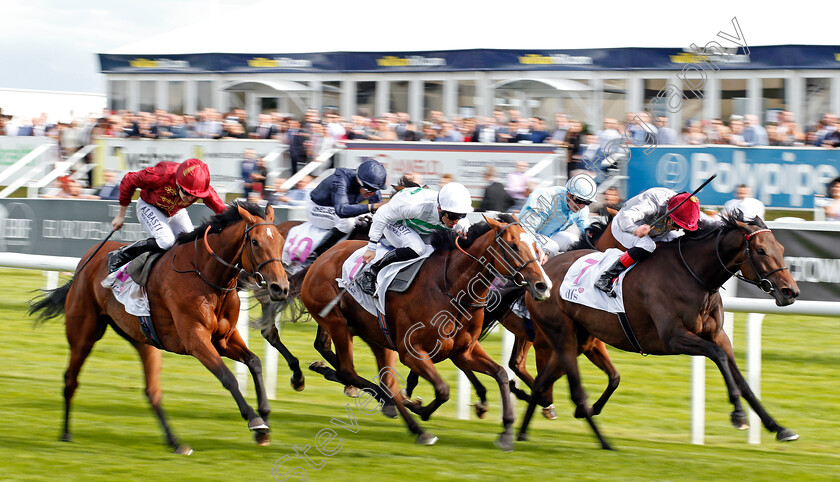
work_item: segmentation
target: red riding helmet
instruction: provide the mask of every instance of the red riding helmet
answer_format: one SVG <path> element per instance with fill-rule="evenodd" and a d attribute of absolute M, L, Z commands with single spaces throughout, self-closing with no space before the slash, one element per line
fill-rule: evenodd
<path fill-rule="evenodd" d="M 669 215 L 672 220 L 680 227 L 689 231 L 694 231 L 698 229 L 698 222 L 700 214 L 699 202 L 697 198 L 687 193 L 683 192 L 675 195 L 670 198 L 668 202 L 668 210 L 671 210 L 685 200 L 682 204 Z"/>
<path fill-rule="evenodd" d="M 176 175 L 176 179 L 179 185 L 188 193 L 199 198 L 204 198 L 208 196 L 210 192 L 210 176 L 208 166 L 198 159 L 193 158 L 185 161 L 179 165 Z"/>

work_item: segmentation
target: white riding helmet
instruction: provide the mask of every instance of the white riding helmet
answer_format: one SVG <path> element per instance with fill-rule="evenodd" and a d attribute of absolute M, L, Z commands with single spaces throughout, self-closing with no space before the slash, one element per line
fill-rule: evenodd
<path fill-rule="evenodd" d="M 567 192 L 577 199 L 591 203 L 596 199 L 597 189 L 597 185 L 594 179 L 589 174 L 578 174 L 569 179 L 566 185 Z"/>
<path fill-rule="evenodd" d="M 464 185 L 454 182 L 450 182 L 441 189 L 438 196 L 438 202 L 441 210 L 456 213 L 465 214 L 473 212 L 473 210 L 470 193 Z"/>

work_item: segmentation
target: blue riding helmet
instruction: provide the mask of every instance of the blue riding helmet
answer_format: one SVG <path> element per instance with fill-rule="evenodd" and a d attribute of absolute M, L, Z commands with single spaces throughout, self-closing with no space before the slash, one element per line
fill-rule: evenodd
<path fill-rule="evenodd" d="M 387 173 L 383 165 L 380 162 L 370 159 L 360 164 L 357 170 L 357 175 L 363 186 L 373 188 L 374 191 L 383 190 L 386 186 Z"/>

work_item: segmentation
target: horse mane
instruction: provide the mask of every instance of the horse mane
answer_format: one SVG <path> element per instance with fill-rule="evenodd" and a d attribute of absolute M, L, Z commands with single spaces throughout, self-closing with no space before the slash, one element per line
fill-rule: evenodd
<path fill-rule="evenodd" d="M 767 227 L 763 220 L 757 216 L 752 218 L 745 218 L 743 213 L 739 210 L 735 210 L 722 214 L 715 223 L 704 227 L 693 232 L 687 232 L 686 235 L 690 238 L 704 238 L 712 234 L 722 231 L 726 232 L 735 229 L 742 229 L 738 223 L 743 223 L 749 226 L 753 226 L 759 229 L 766 229 Z"/>
<path fill-rule="evenodd" d="M 230 203 L 225 211 L 215 215 L 206 220 L 199 226 L 192 231 L 179 234 L 175 244 L 185 244 L 203 238 L 208 226 L 211 227 L 210 231 L 216 233 L 221 231 L 225 228 L 242 220 L 242 218 L 237 208 L 241 207 L 251 214 L 264 219 L 266 216 L 265 209 L 257 204 L 238 200 Z"/>
<path fill-rule="evenodd" d="M 575 242 L 565 250 L 568 251 L 583 249 L 595 249 L 595 245 L 603 234 L 605 233 L 610 223 L 614 217 L 608 213 L 605 221 L 599 220 L 591 223 Z"/>
<path fill-rule="evenodd" d="M 463 249 L 469 248 L 474 241 L 492 229 L 486 221 L 482 221 L 472 225 L 469 229 L 465 238 L 457 239 L 460 237 L 454 230 L 444 229 L 435 230 L 431 236 L 431 244 L 436 252 L 442 252 L 451 251 L 456 249 L 456 238 L 459 246 Z M 513 223 L 518 222 L 511 214 L 501 213 L 496 215 L 495 220 L 505 223 Z"/>

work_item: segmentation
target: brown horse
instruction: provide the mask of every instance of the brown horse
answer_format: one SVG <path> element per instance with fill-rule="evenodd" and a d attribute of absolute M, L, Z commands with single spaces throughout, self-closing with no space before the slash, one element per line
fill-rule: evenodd
<path fill-rule="evenodd" d="M 302 316 L 305 310 L 299 304 L 300 288 L 308 267 L 289 276 L 289 294 L 281 301 L 272 301 L 269 291 L 255 284 L 253 277 L 244 272 L 240 274 L 239 283 L 240 289 L 253 290 L 255 299 L 261 304 L 261 315 L 259 319 L 255 320 L 254 327 L 260 330 L 263 337 L 283 356 L 292 372 L 290 383 L 294 390 L 301 391 L 305 389 L 305 378 L 300 368 L 299 361 L 282 342 L 277 326 L 280 314 L 288 307 L 291 311 L 287 321 L 298 321 Z M 370 223 L 370 217 L 362 217 L 357 222 L 356 226 L 349 236 L 349 240 L 367 240 Z M 276 225 L 284 240 L 288 240 L 288 233 L 292 228 L 305 222 L 298 220 L 289 220 Z"/>
<path fill-rule="evenodd" d="M 146 289 L 151 310 L 152 330 L 148 336 L 136 317 L 128 314 L 109 289 L 102 287 L 101 282 L 107 275 L 107 252 L 119 247 L 119 243 L 107 242 L 102 251 L 89 250 L 83 258 L 85 262 L 68 283 L 33 302 L 29 314 L 41 311 L 40 321 L 65 313 L 66 332 L 70 348 L 70 360 L 64 379 L 65 414 L 63 440 L 71 440 L 69 425 L 71 399 L 78 385 L 77 379 L 83 363 L 109 325 L 136 348 L 142 360 L 146 381 L 146 394 L 163 428 L 169 444 L 176 453 L 190 454 L 191 448 L 179 444 L 169 428 L 162 408 L 159 378 L 162 355 L 160 349 L 194 356 L 217 377 L 233 396 L 243 417 L 261 445 L 268 445 L 268 425 L 269 407 L 264 388 L 260 359 L 247 348 L 236 329 L 240 303 L 236 288 L 237 274 L 243 269 L 262 281 L 273 299 L 280 300 L 288 294 L 288 280 L 280 262 L 283 240 L 273 222 L 273 210 L 269 206 L 266 211 L 252 203 L 231 204 L 226 211 L 211 218 L 191 233 L 182 234 L 173 247 L 163 254 L 150 273 Z M 235 377 L 224 363 L 220 354 L 248 366 L 255 383 L 259 415 L 247 404 L 240 391 Z"/>
<path fill-rule="evenodd" d="M 624 307 L 639 346 L 645 353 L 657 355 L 691 355 L 708 357 L 717 365 L 723 376 L 734 411 L 732 415 L 733 425 L 740 428 L 746 421 L 739 397 L 744 397 L 766 426 L 780 442 L 798 439 L 796 433 L 777 424 L 765 410 L 746 382 L 737 367 L 729 339 L 723 331 L 722 316 L 710 316 L 710 312 L 721 309 L 716 303 L 717 290 L 739 269 L 747 280 L 762 287 L 775 298 L 777 306 L 792 304 L 799 294 L 798 286 L 784 265 L 783 248 L 759 218 L 747 221 L 729 216 L 719 226 L 682 237 L 670 243 L 659 243 L 655 254 L 629 271 L 623 281 Z M 566 301 L 558 296 L 540 304 L 526 295 L 526 303 L 534 321 L 552 343 L 556 356 L 537 377 L 533 393 L 519 435 L 520 440 L 526 440 L 526 430 L 536 404 L 561 369 L 567 375 L 572 399 L 576 406 L 575 416 L 587 420 L 604 448 L 611 448 L 594 423 L 576 364 L 577 340 L 581 333 L 589 334 L 617 348 L 628 351 L 638 351 L 622 329 L 614 314 Z M 592 251 L 577 251 L 563 254 L 551 259 L 545 266 L 552 280 L 559 285 L 573 262 Z"/>
<path fill-rule="evenodd" d="M 419 444 L 435 444 L 437 437 L 423 431 L 407 411 L 400 396 L 395 376 L 383 377 L 381 387 L 357 375 L 353 364 L 352 336 L 359 336 L 369 344 L 381 369 L 395 366 L 397 353 L 402 363 L 431 383 L 435 390 L 435 400 L 427 406 L 409 403 L 409 407 L 425 420 L 449 398 L 449 388 L 436 371 L 434 363 L 449 358 L 462 370 L 478 371 L 493 377 L 499 384 L 503 406 L 503 432 L 496 444 L 504 450 L 513 450 L 512 426 L 514 417 L 506 371 L 489 357 L 478 342 L 482 324 L 484 305 L 494 271 L 526 286 L 534 299 L 547 298 L 551 286 L 536 258 L 536 243 L 511 216 L 504 216 L 500 221 L 489 219 L 470 228 L 466 238 L 460 238 L 448 230 L 437 231 L 432 237 L 436 252 L 426 260 L 411 287 L 404 293 L 387 293 L 385 318 L 387 331 L 381 328 L 376 317 L 367 312 L 349 296 L 344 296 L 336 307 L 322 317 L 319 312 L 328 305 L 340 290 L 335 279 L 341 277 L 342 264 L 363 242 L 342 242 L 315 261 L 304 279 L 301 296 L 304 304 L 320 325 L 314 346 L 336 370 L 336 376 L 343 384 L 355 386 L 374 395 L 383 403 L 394 404 Z M 334 354 L 323 341 L 329 335 L 336 350 Z"/>
<path fill-rule="evenodd" d="M 553 348 L 541 331 L 535 330 L 531 322 L 520 317 L 511 310 L 510 305 L 525 292 L 517 288 L 506 287 L 495 291 L 496 298 L 489 301 L 485 311 L 482 338 L 497 321 L 516 337 L 509 361 L 509 367 L 513 372 L 529 389 L 533 389 L 534 379 L 527 370 L 527 356 L 532 345 L 535 349 L 535 357 L 537 372 L 541 371 L 553 354 Z M 608 385 L 593 407 L 593 415 L 598 415 L 620 383 L 620 375 L 612 363 L 605 344 L 592 336 L 585 336 L 580 339 L 579 354 L 583 354 L 608 376 Z M 600 238 L 609 226 L 599 221 L 593 224 L 583 233 L 578 241 L 569 247 L 568 251 L 591 248 Z M 486 389 L 471 371 L 464 372 L 480 399 L 473 406 L 477 416 L 481 419 L 486 415 L 488 408 Z M 543 416 L 551 420 L 556 419 L 556 412 L 553 402 L 553 381 L 541 402 Z M 418 380 L 418 375 L 412 371 L 408 376 L 404 396 L 410 398 Z M 530 403 L 531 396 L 510 380 L 510 390 L 517 398 Z M 557 376 L 563 376 L 562 371 Z"/>

